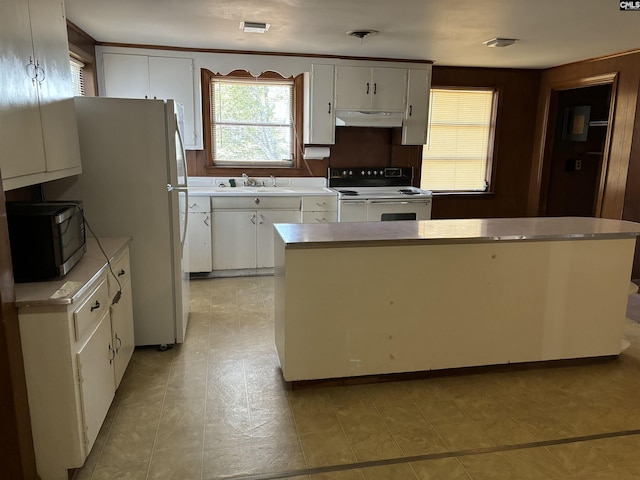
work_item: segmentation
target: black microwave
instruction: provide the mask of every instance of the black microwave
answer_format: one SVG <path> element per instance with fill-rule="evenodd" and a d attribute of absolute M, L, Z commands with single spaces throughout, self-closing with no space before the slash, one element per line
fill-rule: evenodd
<path fill-rule="evenodd" d="M 50 280 L 62 277 L 80 260 L 86 251 L 86 242 L 85 225 L 81 202 L 74 201 L 33 203 L 29 202 L 7 202 L 6 206 L 11 252 L 15 282 L 33 282 Z"/>

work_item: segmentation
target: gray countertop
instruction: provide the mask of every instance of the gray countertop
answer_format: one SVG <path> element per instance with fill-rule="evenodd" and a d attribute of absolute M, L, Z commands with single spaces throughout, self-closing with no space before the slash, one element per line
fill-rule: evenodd
<path fill-rule="evenodd" d="M 107 261 L 98 246 L 95 238 L 87 238 L 87 251 L 83 257 L 71 270 L 65 277 L 51 281 L 41 282 L 19 283 L 15 284 L 15 301 L 16 307 L 21 308 L 32 306 L 53 305 L 67 305 L 72 304 L 80 298 L 91 284 L 93 279 L 97 278 L 108 269 Z M 110 261 L 122 251 L 132 240 L 128 237 L 115 237 L 111 238 L 99 238 L 106 254 Z"/>
<path fill-rule="evenodd" d="M 189 186 L 188 191 L 190 196 L 249 196 L 253 197 L 258 196 L 295 196 L 318 195 L 337 195 L 336 191 L 330 189 L 325 187 L 309 186 L 283 186 L 271 187 L 267 186 L 245 187 L 226 187 L 204 186 Z"/>
<path fill-rule="evenodd" d="M 471 243 L 503 241 L 533 241 L 556 240 L 631 238 L 640 235 L 640 223 L 607 219 L 584 217 L 530 217 L 524 218 L 468 219 L 413 221 L 338 223 L 308 224 L 275 224 L 276 230 L 288 248 L 306 248 L 394 245 Z"/>

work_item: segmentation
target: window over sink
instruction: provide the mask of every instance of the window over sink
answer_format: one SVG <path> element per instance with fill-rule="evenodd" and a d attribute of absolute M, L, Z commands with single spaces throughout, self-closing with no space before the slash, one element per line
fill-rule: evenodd
<path fill-rule="evenodd" d="M 203 70 L 203 98 L 207 114 L 204 127 L 208 133 L 206 148 L 209 159 L 209 164 L 215 167 L 285 168 L 297 166 L 297 158 L 300 147 L 298 135 L 299 123 L 297 112 L 296 78 L 285 78 L 274 72 L 267 72 L 256 78 L 244 71 L 236 71 L 226 75 L 219 75 Z"/>

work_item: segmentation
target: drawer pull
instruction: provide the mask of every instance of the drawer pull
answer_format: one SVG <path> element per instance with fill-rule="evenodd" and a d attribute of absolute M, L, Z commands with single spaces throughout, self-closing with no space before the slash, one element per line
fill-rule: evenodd
<path fill-rule="evenodd" d="M 327 203 L 325 202 L 316 202 L 316 204 L 318 207 L 322 207 L 327 205 Z"/>
<path fill-rule="evenodd" d="M 120 348 L 121 348 L 122 344 L 122 340 L 118 337 L 117 332 L 115 336 L 115 337 L 118 342 L 118 346 L 116 347 L 115 352 L 118 353 Z"/>
<path fill-rule="evenodd" d="M 111 358 L 109 359 L 109 363 L 112 364 L 114 359 L 115 359 L 116 355 L 116 351 L 112 348 L 111 344 L 109 344 L 108 347 L 111 354 Z"/>
<path fill-rule="evenodd" d="M 96 300 L 94 304 L 90 307 L 90 311 L 92 312 L 97 309 L 100 308 L 101 305 L 100 305 L 99 301 Z"/>
<path fill-rule="evenodd" d="M 126 275 L 124 274 L 126 273 L 124 269 L 122 269 L 118 272 L 118 276 Z"/>

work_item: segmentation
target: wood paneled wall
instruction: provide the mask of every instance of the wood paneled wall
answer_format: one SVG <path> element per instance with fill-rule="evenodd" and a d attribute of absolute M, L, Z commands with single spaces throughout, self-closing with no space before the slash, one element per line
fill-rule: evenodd
<path fill-rule="evenodd" d="M 537 70 L 494 69 L 447 67 L 433 66 L 432 86 L 483 87 L 490 87 L 498 90 L 498 106 L 495 136 L 492 193 L 457 195 L 439 195 L 434 198 L 432 214 L 434 218 L 460 218 L 515 217 L 526 216 L 531 157 L 534 140 L 534 132 L 539 83 L 541 72 Z"/>

